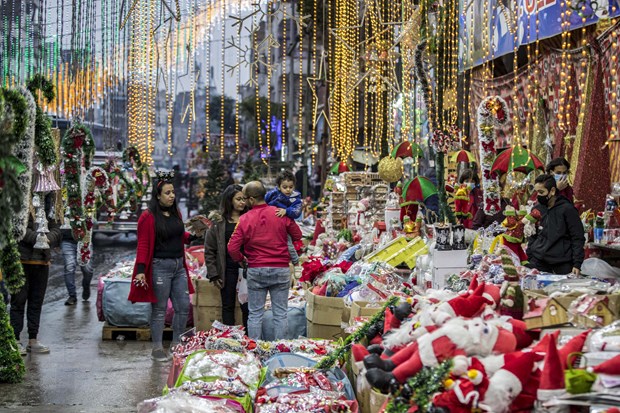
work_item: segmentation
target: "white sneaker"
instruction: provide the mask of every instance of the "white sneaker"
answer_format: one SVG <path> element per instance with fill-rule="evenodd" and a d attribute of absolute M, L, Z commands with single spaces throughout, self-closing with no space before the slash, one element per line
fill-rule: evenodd
<path fill-rule="evenodd" d="M 46 346 L 42 344 L 37 340 L 32 343 L 33 344 L 28 344 L 27 348 L 26 348 L 28 352 L 44 354 L 50 353 L 50 349 Z"/>
<path fill-rule="evenodd" d="M 21 356 L 26 356 L 27 354 L 26 348 L 19 342 L 17 344 L 19 352 Z"/>

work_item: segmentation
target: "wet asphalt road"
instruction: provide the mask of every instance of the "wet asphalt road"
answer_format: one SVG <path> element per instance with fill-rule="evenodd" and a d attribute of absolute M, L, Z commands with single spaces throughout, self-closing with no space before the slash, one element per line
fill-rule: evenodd
<path fill-rule="evenodd" d="M 133 412 L 140 401 L 160 395 L 166 380 L 170 363 L 154 363 L 150 358 L 150 342 L 138 341 L 101 341 L 103 323 L 98 321 L 96 311 L 96 288 L 98 275 L 105 273 L 119 261 L 135 250 L 135 235 L 117 235 L 113 237 L 101 236 L 96 237 L 94 263 L 95 273 L 91 286 L 92 297 L 87 303 L 80 300 L 76 306 L 68 307 L 63 305 L 67 295 L 63 277 L 61 253 L 57 250 L 50 271 L 50 278 L 43 310 L 39 337 L 40 341 L 50 347 L 51 353 L 46 355 L 30 354 L 26 357 L 26 376 L 23 384 L 0 384 L 0 412 Z M 78 297 L 81 297 L 81 272 L 77 270 Z M 22 343 L 27 344 L 27 334 L 25 330 L 22 334 Z"/>

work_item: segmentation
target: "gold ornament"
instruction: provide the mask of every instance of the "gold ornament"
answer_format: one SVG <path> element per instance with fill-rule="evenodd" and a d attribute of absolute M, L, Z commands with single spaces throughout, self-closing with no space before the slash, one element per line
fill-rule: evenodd
<path fill-rule="evenodd" d="M 399 158 L 394 158 L 387 156 L 379 162 L 378 169 L 379 177 L 388 183 L 392 183 L 397 181 L 401 179 L 403 175 L 403 161 Z"/>

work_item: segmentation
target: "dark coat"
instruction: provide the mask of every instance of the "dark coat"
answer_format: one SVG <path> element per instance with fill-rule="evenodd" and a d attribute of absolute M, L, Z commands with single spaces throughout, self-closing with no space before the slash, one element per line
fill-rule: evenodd
<path fill-rule="evenodd" d="M 219 218 L 207 232 L 205 239 L 205 251 L 204 249 L 205 264 L 207 268 L 207 278 L 211 281 L 215 281 L 218 277 L 225 284 L 226 261 L 227 247 L 225 237 L 226 223 L 224 219 L 220 217 Z"/>
<path fill-rule="evenodd" d="M 21 261 L 49 263 L 51 260 L 51 250 L 49 249 L 42 250 L 34 249 L 34 247 L 38 233 L 36 231 L 36 225 L 31 215 L 30 215 L 25 235 L 18 245 Z M 49 242 L 50 248 L 54 248 L 60 245 L 62 237 L 60 228 L 57 221 L 48 218 L 48 225 L 49 233 L 46 234 Z"/>
<path fill-rule="evenodd" d="M 539 224 L 540 230 L 529 244 L 527 252 L 528 257 L 552 265 L 570 263 L 575 268 L 580 269 L 584 259 L 584 246 L 585 242 L 584 229 L 578 211 L 570 201 L 559 194 L 552 208 L 547 209 L 543 214 Z"/>

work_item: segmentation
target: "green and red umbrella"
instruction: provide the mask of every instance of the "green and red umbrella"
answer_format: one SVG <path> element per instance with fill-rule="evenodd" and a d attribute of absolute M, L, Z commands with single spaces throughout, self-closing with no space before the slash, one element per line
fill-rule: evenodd
<path fill-rule="evenodd" d="M 476 162 L 476 159 L 474 155 L 470 152 L 466 150 L 461 150 L 454 152 L 450 157 L 450 161 L 453 163 L 461 163 L 459 162 L 471 163 Z"/>
<path fill-rule="evenodd" d="M 420 146 L 416 143 L 405 140 L 396 145 L 393 149 L 390 154 L 392 158 L 406 158 L 410 157 L 415 158 L 423 157 L 423 152 Z"/>
<path fill-rule="evenodd" d="M 350 170 L 349 166 L 343 161 L 339 162 L 337 162 L 331 167 L 330 172 L 331 174 L 338 175 L 341 173 L 345 172 L 349 172 Z"/>
<path fill-rule="evenodd" d="M 540 159 L 529 150 L 520 146 L 513 146 L 513 147 L 505 150 L 498 155 L 492 165 L 491 170 L 494 172 L 498 172 L 505 173 L 515 171 L 527 174 L 536 169 L 544 170 L 544 164 Z"/>
<path fill-rule="evenodd" d="M 405 201 L 400 205 L 403 206 L 411 204 L 424 202 L 429 197 L 438 193 L 437 187 L 427 178 L 418 176 L 404 183 L 402 191 L 402 197 Z"/>

